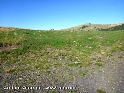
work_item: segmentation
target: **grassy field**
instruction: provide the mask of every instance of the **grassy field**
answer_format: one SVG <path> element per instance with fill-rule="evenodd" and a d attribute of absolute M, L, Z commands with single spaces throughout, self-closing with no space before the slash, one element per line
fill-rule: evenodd
<path fill-rule="evenodd" d="M 90 68 L 94 65 L 98 66 L 99 67 L 103 67 L 105 64 L 103 60 L 102 61 L 101 56 L 111 56 L 112 53 L 118 51 L 124 51 L 124 30 L 110 31 L 46 31 L 34 30 L 16 29 L 18 30 L 8 31 L 0 31 L 0 65 L 1 63 L 0 71 L 1 73 L 8 74 L 16 75 L 21 72 L 26 70 L 30 71 L 34 71 L 34 72 L 38 70 L 40 74 L 46 75 L 47 76 L 52 75 L 56 81 L 57 79 L 58 81 L 59 82 L 64 81 L 73 80 L 77 77 L 80 76 L 84 77 L 88 72 L 89 74 L 89 69 L 82 69 L 85 68 Z M 93 57 L 94 53 L 97 53 L 98 55 L 97 57 Z M 124 56 L 120 56 L 118 57 L 122 57 Z M 91 61 L 95 60 L 95 62 Z"/>

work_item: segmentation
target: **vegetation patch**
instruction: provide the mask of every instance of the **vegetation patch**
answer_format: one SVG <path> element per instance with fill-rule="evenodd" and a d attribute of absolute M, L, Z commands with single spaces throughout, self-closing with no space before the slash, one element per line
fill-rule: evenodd
<path fill-rule="evenodd" d="M 79 71 L 79 74 L 85 76 L 88 72 L 88 70 L 83 70 L 85 71 Z"/>
<path fill-rule="evenodd" d="M 104 66 L 104 64 L 102 63 L 97 62 L 96 64 L 95 62 L 95 65 L 100 66 Z"/>
<path fill-rule="evenodd" d="M 9 68 L 4 71 L 7 73 L 12 73 L 16 71 L 16 68 Z"/>
<path fill-rule="evenodd" d="M 106 93 L 104 90 L 98 89 L 95 91 L 98 93 Z"/>

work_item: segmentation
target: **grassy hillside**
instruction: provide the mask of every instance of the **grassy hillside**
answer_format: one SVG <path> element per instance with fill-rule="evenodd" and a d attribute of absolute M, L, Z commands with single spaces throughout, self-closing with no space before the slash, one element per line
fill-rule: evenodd
<path fill-rule="evenodd" d="M 102 56 L 109 57 L 111 56 L 113 52 L 120 51 L 124 51 L 124 30 L 120 29 L 115 26 L 113 27 L 118 28 L 114 31 L 95 31 L 97 30 L 91 31 L 85 31 L 87 32 L 80 30 L 66 31 L 49 31 L 31 30 L 19 29 L 0 31 L 0 65 L 1 63 L 0 72 L 4 75 L 10 75 L 15 76 L 19 74 L 20 77 L 21 74 L 23 79 L 18 83 L 21 86 L 26 83 L 28 85 L 38 85 L 38 83 L 36 83 L 36 77 L 42 75 L 46 77 L 50 77 L 48 79 L 50 84 L 53 84 L 62 82 L 72 81 L 79 77 L 83 77 L 89 73 L 93 73 L 93 68 L 91 71 L 90 67 L 91 68 L 95 65 L 97 68 L 102 67 L 106 64 L 102 58 Z M 17 82 L 16 80 L 18 77 L 11 83 L 4 82 L 4 78 L 2 84 L 7 86 L 10 84 L 14 84 L 15 86 Z M 34 73 L 35 74 L 26 74 L 26 70 L 27 71 Z M 83 29 L 87 29 L 87 24 L 85 28 L 85 25 Z M 44 78 L 43 80 L 42 78 L 42 83 L 45 82 Z M 28 81 L 27 78 L 24 78 L 28 75 Z M 95 57 L 94 54 L 98 54 Z"/>
<path fill-rule="evenodd" d="M 65 29 L 62 30 L 71 30 L 71 31 L 75 30 L 80 31 L 78 30 L 83 31 L 89 31 L 93 30 L 102 31 L 109 31 L 122 30 L 124 29 L 124 23 L 114 24 L 94 24 L 88 23 L 90 24 L 85 24 L 74 27 Z"/>

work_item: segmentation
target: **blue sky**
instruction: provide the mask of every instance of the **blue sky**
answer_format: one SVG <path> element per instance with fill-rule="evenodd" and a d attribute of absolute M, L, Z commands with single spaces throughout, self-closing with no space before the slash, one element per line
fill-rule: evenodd
<path fill-rule="evenodd" d="M 111 24 L 124 22 L 124 0 L 0 0 L 0 26 L 15 27 L 25 28 L 34 29 L 45 29 L 43 30 L 50 29 L 59 29 L 71 27 L 76 26 L 82 24 L 88 23 L 101 24 Z"/>

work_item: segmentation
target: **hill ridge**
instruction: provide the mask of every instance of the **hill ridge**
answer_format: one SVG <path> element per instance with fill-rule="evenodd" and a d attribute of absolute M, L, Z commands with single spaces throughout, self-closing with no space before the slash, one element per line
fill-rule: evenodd
<path fill-rule="evenodd" d="M 108 30 L 123 30 L 124 28 L 124 23 L 112 24 L 94 24 L 88 23 L 90 24 L 84 24 L 73 27 L 65 29 L 61 29 L 64 30 L 72 30 L 70 31 L 77 30 L 82 30 L 80 31 L 84 30 L 82 31 L 96 30 L 100 31 L 103 30 L 107 31 Z"/>
<path fill-rule="evenodd" d="M 94 30 L 99 31 L 107 31 L 120 30 L 124 30 L 124 23 L 112 24 L 93 24 L 90 23 L 86 24 L 82 24 L 77 26 L 64 29 L 59 29 L 62 30 L 69 31 L 67 30 L 74 31 L 90 31 Z M 31 29 L 22 28 L 12 27 L 8 27 L 0 26 L 0 31 L 8 31 L 19 30 L 23 30 L 21 29 L 26 30 L 33 30 Z"/>

